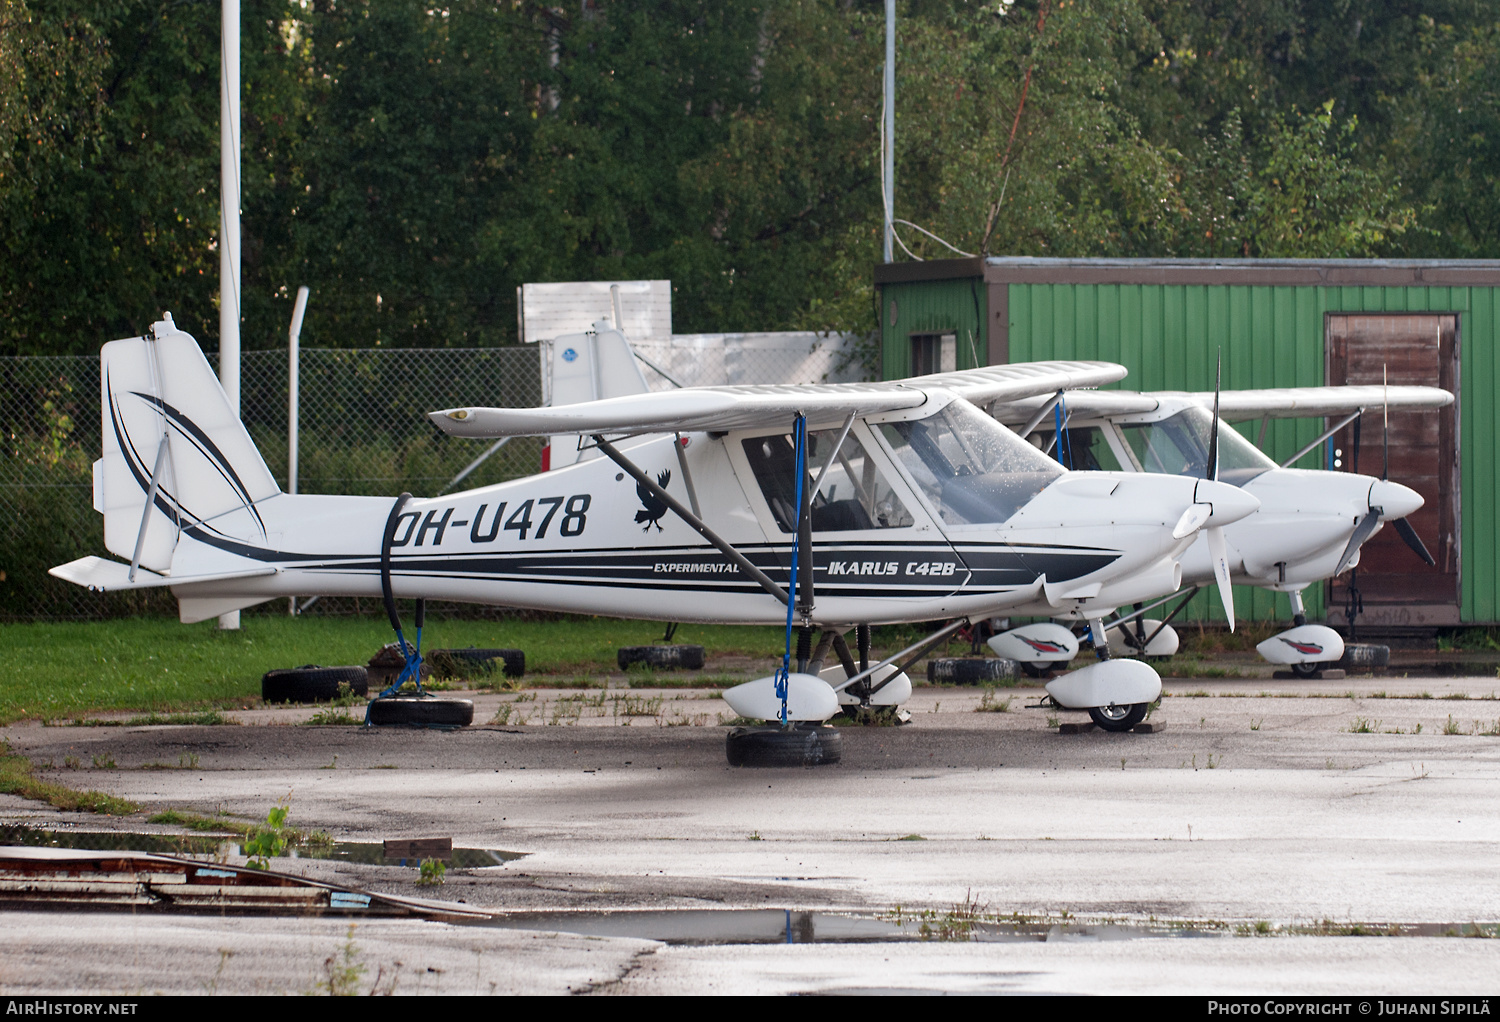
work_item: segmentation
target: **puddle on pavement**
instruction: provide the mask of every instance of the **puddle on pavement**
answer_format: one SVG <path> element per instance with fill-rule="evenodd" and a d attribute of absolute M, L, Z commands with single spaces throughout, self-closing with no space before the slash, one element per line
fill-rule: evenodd
<path fill-rule="evenodd" d="M 506 913 L 476 925 L 599 936 L 658 940 L 673 945 L 860 943 L 927 941 L 994 943 L 1097 943 L 1140 939 L 1211 938 L 1259 936 L 1500 936 L 1497 924 L 1371 924 L 1322 922 L 1316 925 L 1262 928 L 1265 924 L 1231 926 L 1222 922 L 1179 921 L 1142 923 L 1080 921 L 1052 918 L 972 919 L 950 913 L 893 913 L 877 916 L 778 909 Z"/>
<path fill-rule="evenodd" d="M 1147 938 L 1223 936 L 1223 932 L 1188 926 L 1103 924 L 1015 923 L 954 921 L 938 915 L 927 917 L 897 914 L 870 916 L 779 909 L 507 913 L 483 924 L 511 929 L 555 931 L 590 936 L 621 937 L 656 940 L 675 945 L 850 943 L 905 941 L 1040 942 L 1105 941 Z"/>
<path fill-rule="evenodd" d="M 131 851 L 155 854 L 219 859 L 244 856 L 239 838 L 211 835 L 182 835 L 127 833 L 53 831 L 23 826 L 0 825 L 0 846 L 45 847 L 97 851 Z M 333 860 L 375 865 L 416 865 L 419 860 L 386 859 L 382 843 L 337 842 L 329 844 L 304 845 L 286 850 L 287 858 Z M 496 866 L 522 857 L 525 853 L 491 849 L 453 848 L 450 855 L 441 856 L 449 869 L 468 869 Z"/>

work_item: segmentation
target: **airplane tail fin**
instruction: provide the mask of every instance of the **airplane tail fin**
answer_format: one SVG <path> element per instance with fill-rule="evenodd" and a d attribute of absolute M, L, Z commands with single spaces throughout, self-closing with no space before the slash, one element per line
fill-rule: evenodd
<path fill-rule="evenodd" d="M 105 518 L 105 547 L 131 562 L 133 576 L 138 566 L 157 572 L 168 572 L 181 532 L 200 527 L 217 532 L 215 520 L 242 509 L 247 517 L 235 529 L 265 532 L 255 502 L 281 492 L 194 338 L 177 328 L 169 315 L 153 325 L 150 335 L 108 342 L 101 351 L 103 457 L 94 464 L 94 506 Z"/>

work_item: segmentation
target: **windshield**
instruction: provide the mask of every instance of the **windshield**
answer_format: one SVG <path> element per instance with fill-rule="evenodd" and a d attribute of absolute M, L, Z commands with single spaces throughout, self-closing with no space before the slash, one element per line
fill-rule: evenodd
<path fill-rule="evenodd" d="M 923 419 L 879 424 L 880 433 L 945 524 L 1003 523 L 1064 471 L 1060 466 L 968 402 L 958 398 L 936 414 Z"/>
<path fill-rule="evenodd" d="M 1213 418 L 1207 409 L 1194 406 L 1155 423 L 1121 424 L 1122 432 L 1144 471 L 1152 473 L 1205 477 Z M 1237 486 L 1242 486 L 1276 465 L 1233 428 L 1221 422 L 1219 430 L 1219 480 Z"/>

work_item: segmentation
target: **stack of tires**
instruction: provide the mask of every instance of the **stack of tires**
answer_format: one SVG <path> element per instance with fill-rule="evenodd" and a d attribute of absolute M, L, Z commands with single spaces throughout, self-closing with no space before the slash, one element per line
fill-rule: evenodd
<path fill-rule="evenodd" d="M 628 670 L 635 665 L 656 670 L 701 670 L 705 663 L 705 649 L 702 645 L 679 644 L 624 647 L 617 651 L 617 664 L 621 670 Z"/>
<path fill-rule="evenodd" d="M 359 666 L 322 667 L 315 665 L 305 665 L 294 669 L 277 669 L 264 673 L 262 680 L 262 699 L 268 703 L 304 703 L 327 702 L 339 698 L 346 692 L 362 698 L 368 694 L 368 680 L 366 668 Z"/>
<path fill-rule="evenodd" d="M 962 658 L 937 658 L 929 660 L 926 666 L 929 684 L 945 684 L 975 685 L 1017 679 L 1019 668 L 1017 661 L 1001 657 L 966 657 Z"/>

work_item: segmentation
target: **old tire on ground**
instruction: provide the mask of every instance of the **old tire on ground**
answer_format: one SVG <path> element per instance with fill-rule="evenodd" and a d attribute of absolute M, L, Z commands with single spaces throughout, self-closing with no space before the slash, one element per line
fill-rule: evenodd
<path fill-rule="evenodd" d="M 401 697 L 374 698 L 369 704 L 368 720 L 372 726 L 388 726 L 459 727 L 471 725 L 473 718 L 473 704 L 470 700 L 433 697 Z"/>
<path fill-rule="evenodd" d="M 1016 679 L 1019 669 L 1016 661 L 1005 658 L 938 658 L 927 661 L 928 683 L 977 684 Z"/>
<path fill-rule="evenodd" d="M 490 676 L 498 672 L 507 677 L 521 677 L 525 671 L 525 652 L 519 649 L 470 647 L 462 649 L 435 649 L 426 658 L 438 678 L 466 678 Z"/>
<path fill-rule="evenodd" d="M 1145 703 L 1090 708 L 1089 713 L 1096 726 L 1107 731 L 1121 732 L 1130 730 L 1145 718 L 1149 705 Z"/>
<path fill-rule="evenodd" d="M 680 644 L 623 647 L 617 651 L 617 662 L 620 669 L 625 670 L 637 664 L 651 668 L 666 670 L 677 669 L 698 670 L 703 668 L 705 661 L 705 651 L 702 645 Z"/>
<path fill-rule="evenodd" d="M 841 758 L 842 737 L 837 729 L 827 726 L 796 725 L 785 730 L 777 726 L 733 728 L 726 737 L 726 752 L 730 766 L 761 767 L 806 767 L 837 763 Z"/>
<path fill-rule="evenodd" d="M 262 699 L 267 702 L 291 703 L 306 703 L 331 701 L 339 696 L 341 684 L 346 685 L 353 695 L 364 697 L 368 690 L 367 670 L 360 666 L 321 667 L 314 665 L 305 665 L 299 668 L 273 670 L 264 674 L 262 680 Z"/>
<path fill-rule="evenodd" d="M 1388 646 L 1362 643 L 1346 643 L 1343 656 L 1337 661 L 1329 665 L 1349 670 L 1368 670 L 1374 668 L 1388 666 L 1390 661 L 1390 650 Z"/>

